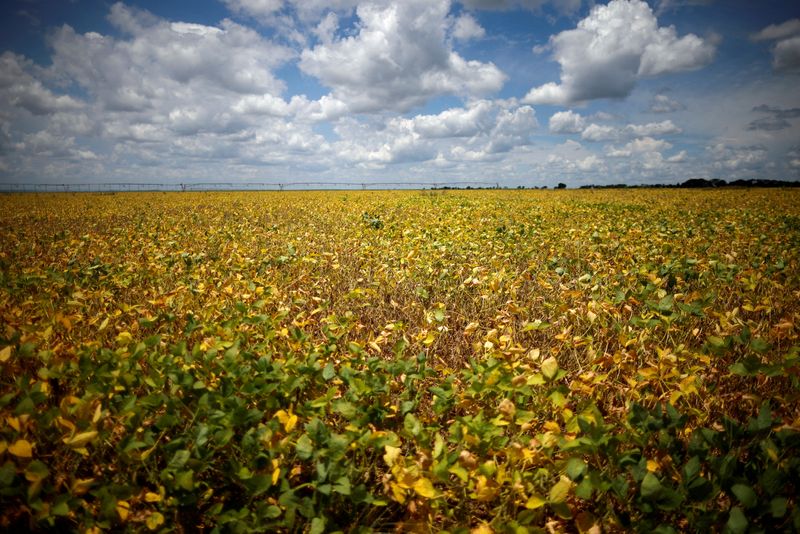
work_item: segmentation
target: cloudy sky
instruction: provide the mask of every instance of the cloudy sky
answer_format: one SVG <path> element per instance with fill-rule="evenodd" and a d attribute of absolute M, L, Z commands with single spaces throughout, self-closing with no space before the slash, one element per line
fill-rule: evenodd
<path fill-rule="evenodd" d="M 800 180 L 800 2 L 733 0 L 612 0 L 608 3 L 582 0 L 242 0 L 199 1 L 6 0 L 0 21 L 0 183 L 184 182 L 199 181 L 265 182 L 312 181 L 394 182 L 491 181 L 507 186 L 675 183 L 694 177 L 733 179 L 753 177 Z"/>

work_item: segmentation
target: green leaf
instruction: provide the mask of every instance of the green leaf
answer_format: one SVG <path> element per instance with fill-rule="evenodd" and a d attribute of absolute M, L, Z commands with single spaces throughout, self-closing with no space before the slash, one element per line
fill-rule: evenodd
<path fill-rule="evenodd" d="M 662 490 L 662 486 L 658 478 L 653 473 L 649 472 L 644 477 L 641 484 L 641 494 L 643 498 L 650 499 L 654 499 L 658 497 Z"/>
<path fill-rule="evenodd" d="M 175 478 L 177 486 L 185 490 L 190 491 L 194 488 L 193 471 L 189 470 L 187 471 L 183 471 L 177 474 Z"/>
<path fill-rule="evenodd" d="M 566 468 L 566 472 L 567 476 L 574 481 L 578 481 L 582 477 L 585 472 L 587 468 L 586 464 L 582 459 L 573 457 L 568 460 Z"/>
<path fill-rule="evenodd" d="M 764 403 L 761 407 L 757 419 L 757 426 L 758 430 L 766 430 L 772 428 L 772 413 L 768 403 Z"/>
<path fill-rule="evenodd" d="M 296 444 L 295 447 L 298 458 L 302 460 L 306 460 L 310 459 L 313 455 L 314 450 L 312 441 L 307 434 L 301 435 Z"/>
<path fill-rule="evenodd" d="M 28 481 L 33 482 L 39 482 L 43 480 L 49 476 L 49 471 L 46 464 L 38 460 L 33 460 L 28 466 L 25 472 L 25 476 Z"/>
<path fill-rule="evenodd" d="M 405 416 L 404 423 L 404 429 L 412 435 L 415 436 L 419 435 L 422 430 L 422 426 L 420 422 L 414 414 L 410 413 Z"/>
<path fill-rule="evenodd" d="M 537 509 L 545 505 L 547 501 L 539 494 L 534 493 L 530 496 L 525 505 L 526 509 Z"/>
<path fill-rule="evenodd" d="M 697 456 L 693 456 L 685 465 L 683 469 L 684 481 L 687 482 L 697 477 L 700 472 L 701 467 L 699 458 Z"/>
<path fill-rule="evenodd" d="M 750 486 L 743 484 L 736 484 L 732 486 L 731 491 L 746 508 L 753 508 L 757 503 L 758 499 L 756 494 Z"/>
<path fill-rule="evenodd" d="M 754 352 L 759 353 L 763 353 L 769 350 L 771 346 L 768 342 L 761 338 L 753 338 L 750 342 L 750 347 Z"/>
<path fill-rule="evenodd" d="M 725 530 L 732 534 L 743 534 L 747 531 L 748 522 L 742 510 L 738 506 L 731 509 Z"/>
<path fill-rule="evenodd" d="M 311 523 L 310 530 L 310 534 L 322 534 L 325 532 L 325 528 L 326 522 L 325 518 L 315 517 Z"/>
<path fill-rule="evenodd" d="M 52 506 L 51 510 L 51 514 L 55 516 L 64 516 L 68 515 L 70 510 L 69 505 L 67 499 L 59 498 L 56 503 Z"/>
<path fill-rule="evenodd" d="M 787 498 L 780 497 L 776 497 L 771 500 L 770 504 L 770 508 L 771 514 L 773 518 L 782 518 L 786 514 L 788 502 Z"/>
<path fill-rule="evenodd" d="M 333 491 L 343 495 L 350 495 L 351 491 L 351 486 L 349 478 L 346 476 L 342 476 L 336 480 L 333 487 Z"/>
<path fill-rule="evenodd" d="M 322 376 L 324 380 L 328 381 L 332 379 L 336 376 L 335 368 L 332 362 L 329 362 L 324 368 L 322 372 Z"/>
<path fill-rule="evenodd" d="M 190 451 L 183 449 L 177 451 L 173 456 L 168 465 L 168 468 L 177 470 L 183 467 L 186 463 L 190 457 Z"/>

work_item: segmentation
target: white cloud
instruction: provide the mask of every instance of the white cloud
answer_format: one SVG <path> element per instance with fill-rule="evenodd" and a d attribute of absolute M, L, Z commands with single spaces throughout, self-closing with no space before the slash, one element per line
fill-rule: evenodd
<path fill-rule="evenodd" d="M 678 101 L 669 97 L 668 95 L 662 94 L 656 94 L 651 101 L 649 111 L 655 113 L 668 113 L 678 111 L 685 109 L 684 105 Z"/>
<path fill-rule="evenodd" d="M 581 115 L 570 110 L 567 111 L 557 112 L 552 115 L 549 121 L 549 128 L 552 133 L 578 133 L 584 130 L 585 126 L 585 120 Z"/>
<path fill-rule="evenodd" d="M 590 171 L 597 170 L 603 167 L 603 160 L 594 154 L 576 162 L 576 165 L 578 169 L 585 172 Z"/>
<path fill-rule="evenodd" d="M 344 102 L 355 112 L 374 112 L 388 109 L 406 111 L 425 102 L 434 96 L 449 94 L 478 96 L 495 92 L 501 88 L 506 77 L 494 64 L 465 59 L 453 51 L 447 39 L 447 20 L 450 4 L 448 0 L 409 0 L 385 6 L 372 3 L 361 4 L 356 11 L 359 21 L 357 33 L 303 51 L 299 65 L 301 70 L 316 77 L 333 91 L 332 96 Z"/>
<path fill-rule="evenodd" d="M 412 162 L 433 162 L 439 169 L 461 162 L 499 161 L 501 154 L 509 153 L 516 148 L 531 145 L 530 136 L 538 126 L 534 110 L 529 106 L 509 107 L 505 103 L 480 100 L 471 102 L 464 107 L 447 109 L 436 115 L 417 115 L 409 118 L 393 117 L 381 125 L 379 117 L 372 117 L 373 124 L 348 117 L 340 120 L 335 130 L 340 139 L 334 146 L 335 151 L 347 160 L 357 164 L 378 168 L 391 164 L 400 164 Z"/>
<path fill-rule="evenodd" d="M 663 140 L 659 140 L 648 137 L 632 140 L 622 147 L 618 148 L 612 146 L 607 148 L 607 154 L 611 157 L 629 157 L 638 154 L 644 154 L 650 152 L 659 152 L 671 148 L 671 144 Z"/>
<path fill-rule="evenodd" d="M 683 131 L 670 120 L 663 120 L 665 121 L 644 124 L 640 125 L 633 124 L 626 126 L 625 131 L 631 135 L 643 137 L 646 136 L 656 136 L 681 133 Z"/>
<path fill-rule="evenodd" d="M 56 95 L 24 69 L 29 66 L 23 58 L 10 52 L 4 52 L 0 57 L 0 99 L 7 105 L 24 109 L 35 115 L 45 115 L 60 111 L 78 110 L 82 108 L 85 104 L 67 95 Z"/>
<path fill-rule="evenodd" d="M 800 72 L 800 36 L 790 38 L 780 41 L 776 44 L 773 53 L 773 66 L 777 71 L 794 72 Z"/>
<path fill-rule="evenodd" d="M 773 24 L 766 27 L 751 36 L 751 39 L 755 41 L 774 40 L 781 39 L 800 34 L 800 19 L 794 18 L 779 24 Z"/>
<path fill-rule="evenodd" d="M 338 28 L 338 16 L 333 12 L 329 12 L 319 23 L 313 31 L 321 43 L 326 44 L 331 44 Z"/>
<path fill-rule="evenodd" d="M 779 24 L 769 25 L 751 36 L 752 40 L 756 41 L 777 40 L 772 50 L 773 58 L 773 67 L 776 71 L 783 72 L 800 72 L 800 19 L 794 18 Z"/>
<path fill-rule="evenodd" d="M 269 17 L 279 11 L 283 6 L 283 0 L 222 0 L 227 7 L 233 12 L 247 15 L 262 20 Z"/>
<path fill-rule="evenodd" d="M 576 29 L 561 32 L 550 39 L 554 58 L 561 66 L 561 84 L 550 82 L 532 89 L 523 100 L 528 103 L 564 105 L 601 98 L 621 98 L 629 95 L 639 78 L 697 69 L 707 64 L 714 58 L 715 45 L 691 33 L 679 38 L 674 26 L 660 27 L 650 7 L 643 0 L 613 0 L 607 5 L 595 6 L 587 17 L 580 21 Z"/>
<path fill-rule="evenodd" d="M 490 131 L 495 122 L 496 106 L 485 100 L 481 100 L 472 103 L 465 108 L 454 108 L 445 110 L 435 115 L 418 115 L 410 120 L 410 126 L 424 138 L 470 137 Z"/>
<path fill-rule="evenodd" d="M 633 153 L 639 153 L 661 151 L 671 148 L 672 146 L 669 142 L 662 140 L 658 140 L 651 137 L 645 137 L 640 139 L 636 139 L 626 144 L 626 148 Z"/>
<path fill-rule="evenodd" d="M 716 169 L 733 170 L 746 169 L 753 169 L 762 165 L 767 160 L 767 152 L 765 148 L 761 146 L 729 146 L 724 143 L 718 143 L 706 148 L 713 161 L 713 167 Z"/>
<path fill-rule="evenodd" d="M 584 123 L 583 118 L 579 116 L 579 121 L 570 116 L 558 115 L 556 123 L 560 128 L 563 119 L 564 127 L 570 126 L 570 133 L 577 133 L 579 130 L 583 139 L 590 141 L 603 141 L 616 140 L 622 138 L 658 136 L 681 133 L 682 129 L 677 126 L 670 120 L 641 124 L 629 124 L 622 127 L 592 123 L 584 127 L 582 131 L 577 128 Z M 567 124 L 567 119 L 573 119 L 574 123 Z M 564 129 L 563 133 L 568 132 Z"/>
<path fill-rule="evenodd" d="M 687 161 L 687 150 L 682 150 L 675 155 L 668 157 L 666 161 L 670 163 L 682 163 Z"/>
<path fill-rule="evenodd" d="M 558 12 L 564 14 L 569 14 L 573 13 L 579 9 L 581 4 L 581 0 L 461 0 L 461 3 L 466 7 L 474 9 L 503 10 L 518 8 L 522 8 L 534 11 L 539 11 L 546 6 L 551 6 Z"/>
<path fill-rule="evenodd" d="M 166 22 L 142 11 L 115 3 L 110 18 L 115 25 L 129 34 L 128 40 L 93 34 L 77 34 L 69 25 L 60 28 L 50 40 L 55 52 L 53 59 L 55 70 L 87 88 L 111 110 L 136 111 L 170 98 L 175 91 L 205 91 L 210 93 L 224 91 L 245 94 L 280 93 L 286 85 L 274 76 L 272 70 L 286 62 L 293 55 L 289 49 L 266 40 L 253 30 L 226 20 L 218 27 Z"/>
<path fill-rule="evenodd" d="M 467 41 L 473 39 L 479 39 L 485 36 L 485 31 L 471 14 L 463 14 L 458 17 L 453 25 L 452 34 L 454 38 L 463 41 Z"/>
<path fill-rule="evenodd" d="M 619 129 L 609 126 L 592 123 L 584 129 L 581 135 L 582 139 L 589 141 L 600 141 L 613 140 L 618 138 L 620 134 Z"/>

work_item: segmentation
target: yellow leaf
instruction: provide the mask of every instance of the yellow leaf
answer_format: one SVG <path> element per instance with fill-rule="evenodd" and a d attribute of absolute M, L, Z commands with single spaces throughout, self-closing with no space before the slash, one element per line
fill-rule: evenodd
<path fill-rule="evenodd" d="M 405 489 L 399 485 L 393 482 L 390 482 L 390 486 L 392 493 L 393 498 L 399 503 L 402 504 L 404 503 L 406 498 L 405 495 Z"/>
<path fill-rule="evenodd" d="M 272 475 L 272 483 L 273 485 L 277 485 L 280 475 L 280 468 L 276 468 L 273 472 Z"/>
<path fill-rule="evenodd" d="M 498 487 L 495 482 L 482 475 L 478 475 L 474 493 L 470 495 L 475 499 L 483 502 L 490 501 L 495 498 L 498 492 Z"/>
<path fill-rule="evenodd" d="M 386 463 L 389 467 L 393 466 L 401 451 L 400 447 L 389 446 L 391 445 L 384 445 L 385 453 L 383 458 Z"/>
<path fill-rule="evenodd" d="M 146 521 L 146 524 L 149 530 L 155 530 L 164 523 L 164 518 L 162 514 L 158 512 L 154 512 L 149 515 Z"/>
<path fill-rule="evenodd" d="M 102 331 L 107 327 L 109 322 L 109 318 L 107 316 L 102 322 L 98 328 L 98 331 Z"/>
<path fill-rule="evenodd" d="M 22 439 L 15 442 L 15 443 L 8 447 L 8 450 L 12 455 L 23 458 L 32 458 L 32 444 L 26 440 Z"/>
<path fill-rule="evenodd" d="M 19 418 L 11 416 L 7 416 L 6 419 L 7 424 L 12 427 L 12 428 L 18 432 L 21 432 L 21 428 Z"/>
<path fill-rule="evenodd" d="M 413 488 L 417 494 L 430 499 L 436 497 L 437 492 L 429 479 L 424 478 L 420 478 L 414 483 Z"/>
<path fill-rule="evenodd" d="M 98 432 L 96 431 L 88 431 L 77 434 L 70 438 L 64 438 L 63 442 L 67 445 L 74 448 L 78 448 L 82 447 L 87 444 L 97 436 Z"/>
<path fill-rule="evenodd" d="M 559 366 L 557 361 L 554 357 L 550 357 L 542 362 L 541 369 L 543 376 L 548 380 L 553 380 L 558 372 Z"/>
<path fill-rule="evenodd" d="M 1 455 L 6 451 L 8 447 L 8 443 L 4 440 L 1 440 L 0 443 L 0 455 Z"/>
<path fill-rule="evenodd" d="M 156 493 L 152 492 L 146 492 L 144 497 L 146 502 L 150 502 L 151 503 L 156 502 L 160 502 L 162 499 L 160 495 Z"/>
<path fill-rule="evenodd" d="M 116 505 L 116 510 L 121 520 L 124 521 L 127 519 L 129 512 L 130 506 L 128 502 L 124 501 L 118 501 Z"/>
<path fill-rule="evenodd" d="M 124 331 L 117 335 L 116 340 L 115 340 L 117 344 L 130 344 L 133 338 L 130 332 Z"/>
<path fill-rule="evenodd" d="M 71 491 L 75 496 L 81 495 L 85 493 L 89 490 L 91 486 L 94 481 L 94 478 L 89 478 L 85 479 L 77 479 L 72 483 L 71 487 Z"/>
<path fill-rule="evenodd" d="M 289 432 L 295 427 L 298 420 L 298 417 L 290 411 L 279 410 L 275 415 L 279 420 L 284 427 L 285 431 Z"/>
<path fill-rule="evenodd" d="M 525 505 L 526 509 L 538 509 L 546 504 L 546 500 L 540 494 L 534 494 L 530 496 Z"/>
<path fill-rule="evenodd" d="M 560 480 L 550 489 L 549 496 L 549 501 L 552 503 L 560 503 L 565 501 L 567 497 L 572 484 L 572 483 L 568 477 L 562 475 Z"/>
<path fill-rule="evenodd" d="M 7 346 L 1 350 L 0 351 L 0 362 L 5 362 L 10 359 L 11 353 L 11 346 Z"/>
<path fill-rule="evenodd" d="M 470 530 L 470 534 L 493 534 L 494 532 L 492 528 L 486 523 L 483 523 L 478 526 Z"/>

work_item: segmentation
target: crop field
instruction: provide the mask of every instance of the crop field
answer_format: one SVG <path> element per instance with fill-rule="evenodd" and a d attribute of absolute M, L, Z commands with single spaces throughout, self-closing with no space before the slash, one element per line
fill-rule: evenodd
<path fill-rule="evenodd" d="M 430 531 L 471 532 L 781 532 L 800 528 L 800 190 L 723 190 L 487 191 L 369 191 L 0 195 L 0 529 L 5 530 L 307 532 Z"/>

